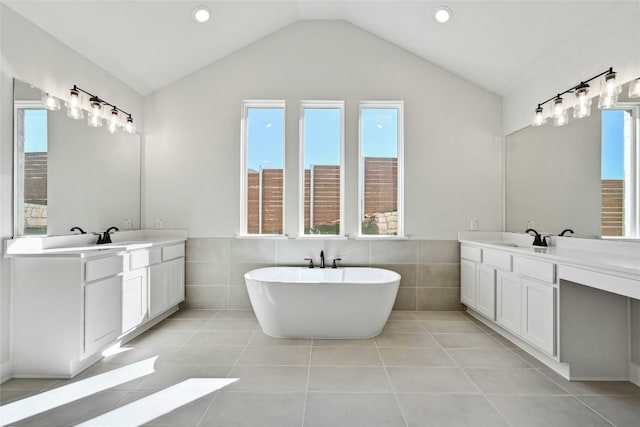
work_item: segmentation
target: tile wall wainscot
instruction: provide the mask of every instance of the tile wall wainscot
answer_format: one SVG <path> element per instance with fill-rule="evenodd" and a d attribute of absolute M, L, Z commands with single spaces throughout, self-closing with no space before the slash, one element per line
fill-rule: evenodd
<path fill-rule="evenodd" d="M 246 309 L 251 307 L 244 281 L 244 273 L 256 268 L 278 265 L 306 265 L 304 258 L 312 257 L 318 265 L 320 251 L 324 250 L 328 265 L 335 258 L 343 258 L 339 265 L 346 266 L 367 266 L 384 268 L 398 272 L 402 278 L 393 310 L 463 310 L 460 300 L 460 268 L 459 243 L 454 240 L 398 240 L 390 241 L 309 239 L 305 240 L 277 239 L 189 238 L 186 245 L 186 298 L 183 307 L 197 309 Z"/>

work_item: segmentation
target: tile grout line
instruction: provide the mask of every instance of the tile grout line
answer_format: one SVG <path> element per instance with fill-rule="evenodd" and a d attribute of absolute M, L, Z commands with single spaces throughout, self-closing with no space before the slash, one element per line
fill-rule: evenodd
<path fill-rule="evenodd" d="M 434 340 L 453 362 L 454 364 L 470 382 L 477 390 L 480 394 L 485 400 L 496 412 L 501 418 L 505 421 L 506 425 L 511 426 L 511 423 L 507 419 L 504 414 L 502 414 L 494 404 L 487 396 L 482 390 L 472 379 L 468 374 L 459 364 L 455 359 L 444 346 L 442 346 L 440 342 L 432 336 Z M 428 329 L 421 324 L 426 331 Z M 486 335 L 484 332 L 483 330 L 483 334 Z M 431 333 L 427 331 L 429 334 Z"/>
<path fill-rule="evenodd" d="M 381 354 L 380 349 L 376 340 L 373 336 L 373 341 L 379 358 L 380 358 L 381 363 L 390 386 L 395 400 L 397 404 L 406 427 L 410 426 L 409 425 L 407 419 L 401 404 L 399 398 L 388 371 L 387 366 L 383 359 Z"/>
<path fill-rule="evenodd" d="M 301 426 L 304 427 L 306 412 L 309 385 L 310 375 L 311 364 L 311 360 L 313 352 L 314 344 L 314 339 L 311 339 L 309 354 L 309 359 L 308 363 L 307 376 L 304 394 L 304 398 L 303 409 L 302 415 Z"/>

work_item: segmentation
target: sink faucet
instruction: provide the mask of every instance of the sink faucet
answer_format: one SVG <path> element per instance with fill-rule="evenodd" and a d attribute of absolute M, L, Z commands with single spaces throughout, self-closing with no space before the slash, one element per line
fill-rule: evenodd
<path fill-rule="evenodd" d="M 320 257 L 320 268 L 325 268 L 325 261 L 324 252 L 325 251 L 321 250 Z"/>
<path fill-rule="evenodd" d="M 561 237 L 562 237 L 566 234 L 564 233 L 570 232 L 568 233 L 574 234 L 574 231 L 571 229 L 565 229 L 558 235 Z M 569 235 L 568 237 L 570 237 Z"/>
<path fill-rule="evenodd" d="M 75 226 L 70 229 L 70 232 L 79 231 L 81 235 L 82 234 L 86 234 L 86 232 L 81 228 L 77 226 Z"/>
<path fill-rule="evenodd" d="M 545 247 L 548 246 L 546 239 L 546 237 L 541 236 L 535 229 L 529 228 L 524 232 L 530 234 L 532 231 L 535 235 L 533 243 L 534 246 L 541 246 Z"/>
<path fill-rule="evenodd" d="M 116 232 L 120 230 L 116 227 L 114 225 L 103 232 L 103 234 L 99 235 L 98 239 L 97 244 L 108 244 L 112 243 L 110 236 L 111 230 L 116 231 Z"/>

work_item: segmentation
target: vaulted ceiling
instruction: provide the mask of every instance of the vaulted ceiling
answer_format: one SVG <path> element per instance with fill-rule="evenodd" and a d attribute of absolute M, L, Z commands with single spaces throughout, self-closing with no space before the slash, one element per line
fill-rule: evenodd
<path fill-rule="evenodd" d="M 562 63 L 565 51 L 578 45 L 583 45 L 629 14 L 637 14 L 640 23 L 640 1 L 505 1 L 437 1 L 367 0 L 344 1 L 312 0 L 155 1 L 151 0 L 123 1 L 21 1 L 4 1 L 16 12 L 103 68 L 143 95 L 150 93 L 190 73 L 299 20 L 345 20 L 502 96 L 522 84 L 539 69 L 544 69 L 555 61 Z M 202 3 L 214 11 L 211 20 L 204 24 L 194 23 L 191 10 Z M 434 12 L 442 3 L 453 11 L 453 19 L 444 25 L 435 21 Z"/>

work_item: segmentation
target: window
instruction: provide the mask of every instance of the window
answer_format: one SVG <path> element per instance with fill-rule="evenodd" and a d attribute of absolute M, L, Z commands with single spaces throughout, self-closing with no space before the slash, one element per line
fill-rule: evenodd
<path fill-rule="evenodd" d="M 28 101 L 15 101 L 15 128 L 17 145 L 16 158 L 17 177 L 16 189 L 25 189 L 17 195 L 16 218 L 16 235 L 46 235 L 48 223 L 47 168 L 48 160 L 47 111 L 40 102 Z"/>
<path fill-rule="evenodd" d="M 381 236 L 403 236 L 403 101 L 387 101 L 373 102 L 361 102 L 359 112 L 359 201 L 360 235 Z"/>
<path fill-rule="evenodd" d="M 309 101 L 301 103 L 300 120 L 300 158 L 301 172 L 300 199 L 301 203 L 300 214 L 300 235 L 343 235 L 344 213 L 343 203 L 344 173 L 343 162 L 344 154 L 344 101 Z"/>
<path fill-rule="evenodd" d="M 242 130 L 241 201 L 241 226 L 242 234 L 249 235 L 282 235 L 284 228 L 284 117 L 285 101 L 244 101 L 242 113 Z"/>
<path fill-rule="evenodd" d="M 620 103 L 617 109 L 602 110 L 602 145 L 601 168 L 602 190 L 602 235 L 610 237 L 624 237 L 635 238 L 640 236 L 638 184 L 638 173 L 639 167 L 637 155 L 639 146 L 638 135 L 640 110 L 638 105 Z"/>

